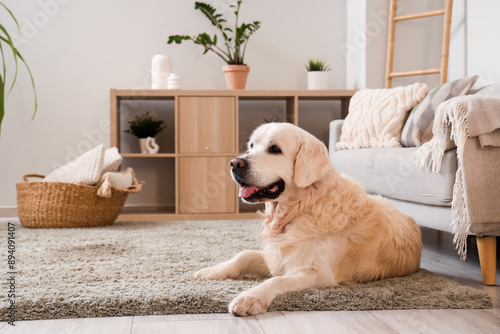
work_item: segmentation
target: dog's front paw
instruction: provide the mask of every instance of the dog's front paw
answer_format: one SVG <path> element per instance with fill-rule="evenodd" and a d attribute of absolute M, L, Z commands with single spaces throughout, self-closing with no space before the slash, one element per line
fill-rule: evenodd
<path fill-rule="evenodd" d="M 229 306 L 229 312 L 234 315 L 241 316 L 247 316 L 254 315 L 266 312 L 267 308 L 270 304 L 264 298 L 254 295 L 249 295 L 241 294 L 232 301 Z"/>
<path fill-rule="evenodd" d="M 218 265 L 213 267 L 211 267 L 205 268 L 195 273 L 194 276 L 195 278 L 213 280 L 223 280 L 229 278 L 234 278 L 234 273 L 232 273 L 230 269 L 227 265 L 221 264 Z"/>

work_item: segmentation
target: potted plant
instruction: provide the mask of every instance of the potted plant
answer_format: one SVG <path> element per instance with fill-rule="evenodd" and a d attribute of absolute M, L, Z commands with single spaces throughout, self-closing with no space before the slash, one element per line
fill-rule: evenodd
<path fill-rule="evenodd" d="M 32 120 L 35 117 L 37 109 L 37 99 L 34 81 L 32 74 L 26 62 L 15 46 L 11 37 L 4 25 L 0 23 L 0 44 L 2 63 L 3 65 L 0 74 L 0 135 L 1 133 L 1 126 L 5 113 L 5 101 L 12 90 L 16 82 L 18 71 L 19 60 L 24 64 L 30 76 L 35 98 L 35 103 L 33 116 Z M 8 49 L 13 54 L 15 65 L 15 70 L 11 84 L 6 96 L 6 75 L 6 65 L 5 56 Z M 9 16 L 15 23 L 17 27 L 19 36 L 21 35 L 20 25 L 11 11 L 1 2 L 0 3 L 1 7 L 5 9 Z"/>
<path fill-rule="evenodd" d="M 328 78 L 327 73 L 330 69 L 330 66 L 326 64 L 325 60 L 317 59 L 309 59 L 309 63 L 305 66 L 308 72 L 308 90 L 321 89 L 328 89 Z"/>
<path fill-rule="evenodd" d="M 229 6 L 234 9 L 235 21 L 234 28 L 228 27 L 222 14 L 217 13 L 215 8 L 208 4 L 200 2 L 195 2 L 195 8 L 202 12 L 218 30 L 224 40 L 222 48 L 217 45 L 218 40 L 217 33 L 212 37 L 206 33 L 201 33 L 196 36 L 180 35 L 171 35 L 168 40 L 168 44 L 175 43 L 180 44 L 185 40 L 190 40 L 199 45 L 204 47 L 204 54 L 210 51 L 214 52 L 228 64 L 222 68 L 225 74 L 228 89 L 244 89 L 250 67 L 245 64 L 244 57 L 248 41 L 251 35 L 260 28 L 260 21 L 255 21 L 252 23 L 242 23 L 239 25 L 238 19 L 242 0 L 238 0 L 235 4 Z"/>
<path fill-rule="evenodd" d="M 164 120 L 159 120 L 150 115 L 148 111 L 146 113 L 135 117 L 133 121 L 127 122 L 130 124 L 129 129 L 124 131 L 125 132 L 133 135 L 138 136 L 141 153 L 146 154 L 156 154 L 159 150 L 159 145 L 155 141 L 155 136 L 161 132 L 166 126 Z"/>

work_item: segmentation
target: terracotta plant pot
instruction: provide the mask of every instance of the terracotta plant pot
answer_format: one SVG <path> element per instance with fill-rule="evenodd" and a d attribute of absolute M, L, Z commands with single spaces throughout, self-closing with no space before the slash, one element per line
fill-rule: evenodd
<path fill-rule="evenodd" d="M 247 79 L 249 71 L 250 71 L 250 67 L 246 65 L 228 65 L 223 67 L 223 70 L 225 75 L 227 87 L 229 89 L 245 89 Z"/>

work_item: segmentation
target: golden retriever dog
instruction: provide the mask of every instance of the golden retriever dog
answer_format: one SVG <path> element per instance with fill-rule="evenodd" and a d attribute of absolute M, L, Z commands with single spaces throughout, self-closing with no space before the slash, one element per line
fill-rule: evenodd
<path fill-rule="evenodd" d="M 345 282 L 365 282 L 410 274 L 420 269 L 421 241 L 420 230 L 413 219 L 397 210 L 384 198 L 367 195 L 361 185 L 338 172 L 331 163 L 326 146 L 312 135 L 296 126 L 286 123 L 268 123 L 256 128 L 249 141 L 247 153 L 230 161 L 232 177 L 239 186 L 239 196 L 247 203 L 265 202 L 262 237 L 265 245 L 262 251 L 248 250 L 240 253 L 230 260 L 197 272 L 194 277 L 213 280 L 234 279 L 249 275 L 271 277 L 262 283 L 240 294 L 229 304 L 229 312 L 235 315 L 246 316 L 265 312 L 276 295 L 313 288 L 329 287 Z"/>

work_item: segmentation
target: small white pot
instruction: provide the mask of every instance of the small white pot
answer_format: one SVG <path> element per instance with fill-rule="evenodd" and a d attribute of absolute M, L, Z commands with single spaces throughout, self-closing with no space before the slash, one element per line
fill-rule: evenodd
<path fill-rule="evenodd" d="M 328 73 L 324 71 L 310 71 L 312 72 L 308 72 L 307 80 L 308 84 L 308 89 L 311 90 L 323 90 L 328 89 Z"/>
<path fill-rule="evenodd" d="M 142 154 L 154 154 L 158 153 L 159 149 L 159 145 L 155 142 L 155 138 L 153 137 L 149 137 L 145 138 L 139 138 L 139 140 L 140 150 Z"/>

